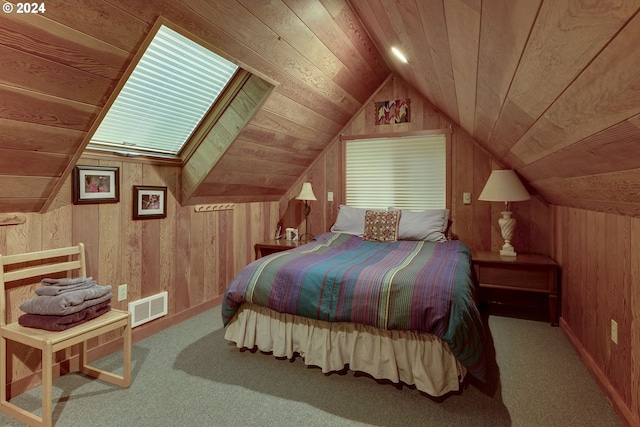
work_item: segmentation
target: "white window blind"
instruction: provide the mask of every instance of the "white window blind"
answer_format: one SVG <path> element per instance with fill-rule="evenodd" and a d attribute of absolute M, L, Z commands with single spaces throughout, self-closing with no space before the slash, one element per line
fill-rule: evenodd
<path fill-rule="evenodd" d="M 211 51 L 163 25 L 161 26 L 120 92 L 92 138 L 92 145 L 138 150 L 169 154 L 178 154 L 185 143 L 239 67 Z"/>
<path fill-rule="evenodd" d="M 385 209 L 391 206 L 409 210 L 441 209 L 446 207 L 446 135 L 426 135 L 397 138 L 385 138 L 346 140 L 346 204 L 356 207 Z"/>

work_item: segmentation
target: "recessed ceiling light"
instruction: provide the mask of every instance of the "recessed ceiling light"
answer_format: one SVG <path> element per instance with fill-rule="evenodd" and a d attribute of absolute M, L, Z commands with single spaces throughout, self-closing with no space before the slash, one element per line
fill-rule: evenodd
<path fill-rule="evenodd" d="M 391 48 L 392 52 L 403 62 L 408 64 L 408 60 L 407 59 L 401 51 L 394 47 Z"/>

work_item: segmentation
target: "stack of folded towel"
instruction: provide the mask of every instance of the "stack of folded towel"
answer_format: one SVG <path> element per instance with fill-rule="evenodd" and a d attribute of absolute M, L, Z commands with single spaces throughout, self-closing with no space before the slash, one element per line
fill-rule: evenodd
<path fill-rule="evenodd" d="M 36 297 L 30 299 L 21 304 L 19 308 L 26 313 L 19 317 L 18 322 L 21 326 L 43 329 L 53 331 L 62 331 L 97 317 L 111 310 L 110 304 L 112 296 L 111 286 L 99 286 L 92 277 L 80 277 L 73 279 L 43 279 L 40 287 L 35 289 Z"/>

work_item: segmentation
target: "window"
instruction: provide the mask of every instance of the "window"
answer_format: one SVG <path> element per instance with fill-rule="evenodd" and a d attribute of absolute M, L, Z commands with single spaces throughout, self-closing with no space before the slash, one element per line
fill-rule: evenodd
<path fill-rule="evenodd" d="M 215 53 L 164 25 L 160 26 L 92 137 L 89 147 L 128 154 L 132 153 L 171 157 L 178 155 L 191 135 L 239 67 Z"/>
<path fill-rule="evenodd" d="M 409 210 L 441 209 L 446 207 L 446 134 L 400 137 L 346 140 L 346 204 L 355 207 L 386 209 L 391 206 Z"/>

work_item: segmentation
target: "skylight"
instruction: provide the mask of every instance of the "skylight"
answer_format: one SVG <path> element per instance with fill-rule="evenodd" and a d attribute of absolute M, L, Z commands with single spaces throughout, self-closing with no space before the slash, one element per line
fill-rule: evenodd
<path fill-rule="evenodd" d="M 162 24 L 94 134 L 90 143 L 90 148 L 105 149 L 126 154 L 141 153 L 163 156 L 178 155 L 193 132 L 238 69 L 236 65 Z"/>

